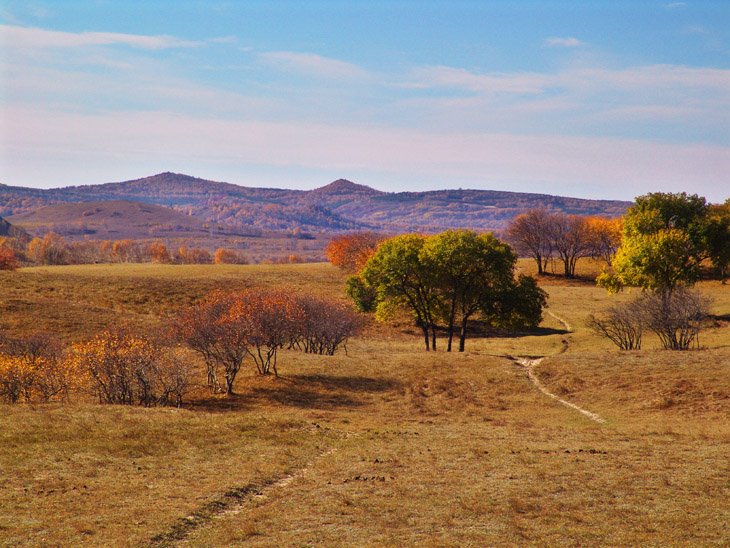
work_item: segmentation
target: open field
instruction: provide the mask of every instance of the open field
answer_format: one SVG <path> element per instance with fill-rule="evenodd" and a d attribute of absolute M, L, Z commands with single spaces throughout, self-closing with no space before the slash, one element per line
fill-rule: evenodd
<path fill-rule="evenodd" d="M 143 409 L 85 403 L 0 406 L 0 546 L 188 546 L 375 546 L 727 546 L 730 542 L 730 327 L 730 288 L 713 282 L 701 287 L 715 298 L 716 323 L 701 335 L 703 350 L 679 353 L 658 350 L 649 334 L 643 351 L 621 352 L 586 329 L 584 317 L 627 295 L 610 297 L 587 282 L 546 278 L 550 313 L 536 333 L 467 340 L 466 353 L 424 353 L 417 333 L 404 323 L 394 327 L 369 325 L 365 333 L 331 358 L 283 351 L 277 379 L 255 377 L 252 364 L 237 383 L 238 393 L 230 398 L 211 397 L 201 390 L 181 409 Z M 108 265 L 35 268 L 0 274 L 0 328 L 20 333 L 46 329 L 62 332 L 69 341 L 82 340 L 107 325 L 128 322 L 153 329 L 168 311 L 186 306 L 216 287 L 272 286 L 344 300 L 342 274 L 329 265 L 221 266 Z M 551 392 L 601 416 L 607 422 L 599 424 L 537 391 L 514 361 L 518 356 L 545 357 L 534 373 Z"/>

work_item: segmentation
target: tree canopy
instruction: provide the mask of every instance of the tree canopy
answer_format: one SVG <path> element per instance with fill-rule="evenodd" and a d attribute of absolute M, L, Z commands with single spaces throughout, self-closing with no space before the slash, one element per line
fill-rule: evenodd
<path fill-rule="evenodd" d="M 730 213 L 727 206 L 708 206 L 704 198 L 684 193 L 653 193 L 635 198 L 635 204 L 627 211 L 623 225 L 623 241 L 613 260 L 613 273 L 603 272 L 598 279 L 598 284 L 613 293 L 626 285 L 661 291 L 671 291 L 680 286 L 690 286 L 700 279 L 702 262 L 709 259 L 723 276 L 730 259 Z"/>
<path fill-rule="evenodd" d="M 459 352 L 464 350 L 469 320 L 477 316 L 491 325 L 508 328 L 533 327 L 540 323 L 545 294 L 532 278 L 521 277 L 515 280 L 516 256 L 510 246 L 500 241 L 490 233 L 480 234 L 466 230 L 450 230 L 434 236 L 408 234 L 392 238 L 381 243 L 377 251 L 366 263 L 359 278 L 351 278 L 348 282 L 348 292 L 361 310 L 375 309 L 377 319 L 384 320 L 399 308 L 408 310 L 423 333 L 426 350 L 436 349 L 436 329 L 443 324 L 448 334 L 447 350 L 451 351 L 454 334 L 459 327 Z"/>

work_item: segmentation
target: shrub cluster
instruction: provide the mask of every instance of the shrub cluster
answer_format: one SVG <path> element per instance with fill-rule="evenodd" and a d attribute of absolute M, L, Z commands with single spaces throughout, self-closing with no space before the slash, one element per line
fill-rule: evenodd
<path fill-rule="evenodd" d="M 122 331 L 107 331 L 98 335 L 91 341 L 75 344 L 71 348 L 68 360 L 79 370 L 86 371 L 91 379 L 91 386 L 100 403 L 153 406 L 158 405 L 181 405 L 183 397 L 191 389 L 192 373 L 191 367 L 177 357 L 175 353 L 144 336 Z"/>
<path fill-rule="evenodd" d="M 67 399 L 70 391 L 83 383 L 83 373 L 76 369 L 75 365 L 63 359 L 61 343 L 50 334 L 39 333 L 17 339 L 0 333 L 0 399 L 10 403 L 25 401 L 47 401 Z"/>
<path fill-rule="evenodd" d="M 181 405 L 183 396 L 191 390 L 193 367 L 177 357 L 175 350 L 143 336 L 121 331 L 99 333 L 93 340 L 75 344 L 65 351 L 58 339 L 51 335 L 40 333 L 18 338 L 9 337 L 0 333 L 0 399 L 9 403 L 40 401 L 67 400 L 71 392 L 89 390 L 103 403 L 153 405 Z"/>
<path fill-rule="evenodd" d="M 710 300 L 696 290 L 680 287 L 670 291 L 666 290 L 642 294 L 639 298 L 624 304 L 612 306 L 602 317 L 588 316 L 587 325 L 597 333 L 609 339 L 622 350 L 641 349 L 642 331 L 648 330 L 656 334 L 666 350 L 686 350 L 699 345 L 699 334 L 709 318 Z"/>
<path fill-rule="evenodd" d="M 284 347 L 301 349 L 305 352 L 331 355 L 361 328 L 359 316 L 347 307 L 314 297 L 298 297 L 285 292 L 248 289 L 237 293 L 214 292 L 199 304 L 177 314 L 171 321 L 171 328 L 175 337 L 201 355 L 206 366 L 209 387 L 215 392 L 233 393 L 233 385 L 238 372 L 247 358 L 252 359 L 259 374 L 277 374 L 277 351 Z M 225 384 L 220 380 L 221 371 Z"/>

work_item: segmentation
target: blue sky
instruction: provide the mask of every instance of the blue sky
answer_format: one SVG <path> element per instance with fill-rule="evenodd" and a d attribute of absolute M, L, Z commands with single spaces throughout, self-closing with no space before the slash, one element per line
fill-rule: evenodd
<path fill-rule="evenodd" d="M 127 180 L 168 170 L 250 186 L 314 189 L 340 177 L 388 191 L 469 188 L 522 191 L 594 198 L 630 199 L 650 191 L 695 192 L 717 202 L 730 198 L 730 2 L 610 1 L 557 2 L 427 1 L 135 1 L 85 0 L 44 2 L 5 0 L 0 8 L 1 134 L 0 183 L 43 188 Z"/>

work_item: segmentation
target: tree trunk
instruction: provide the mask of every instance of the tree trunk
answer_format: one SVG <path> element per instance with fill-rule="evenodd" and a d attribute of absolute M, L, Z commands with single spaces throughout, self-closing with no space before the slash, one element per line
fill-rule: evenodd
<path fill-rule="evenodd" d="M 461 325 L 460 335 L 459 348 L 459 352 L 464 352 L 465 346 L 466 333 L 468 318 L 466 315 L 462 320 Z"/>
<path fill-rule="evenodd" d="M 428 326 L 424 325 L 422 328 L 424 336 L 425 343 L 425 347 L 426 351 L 430 351 L 430 346 L 429 335 Z"/>
<path fill-rule="evenodd" d="M 452 342 L 454 331 L 454 324 L 456 305 L 456 299 L 452 299 L 452 303 L 449 320 L 448 331 L 447 352 L 451 352 L 452 348 Z"/>

